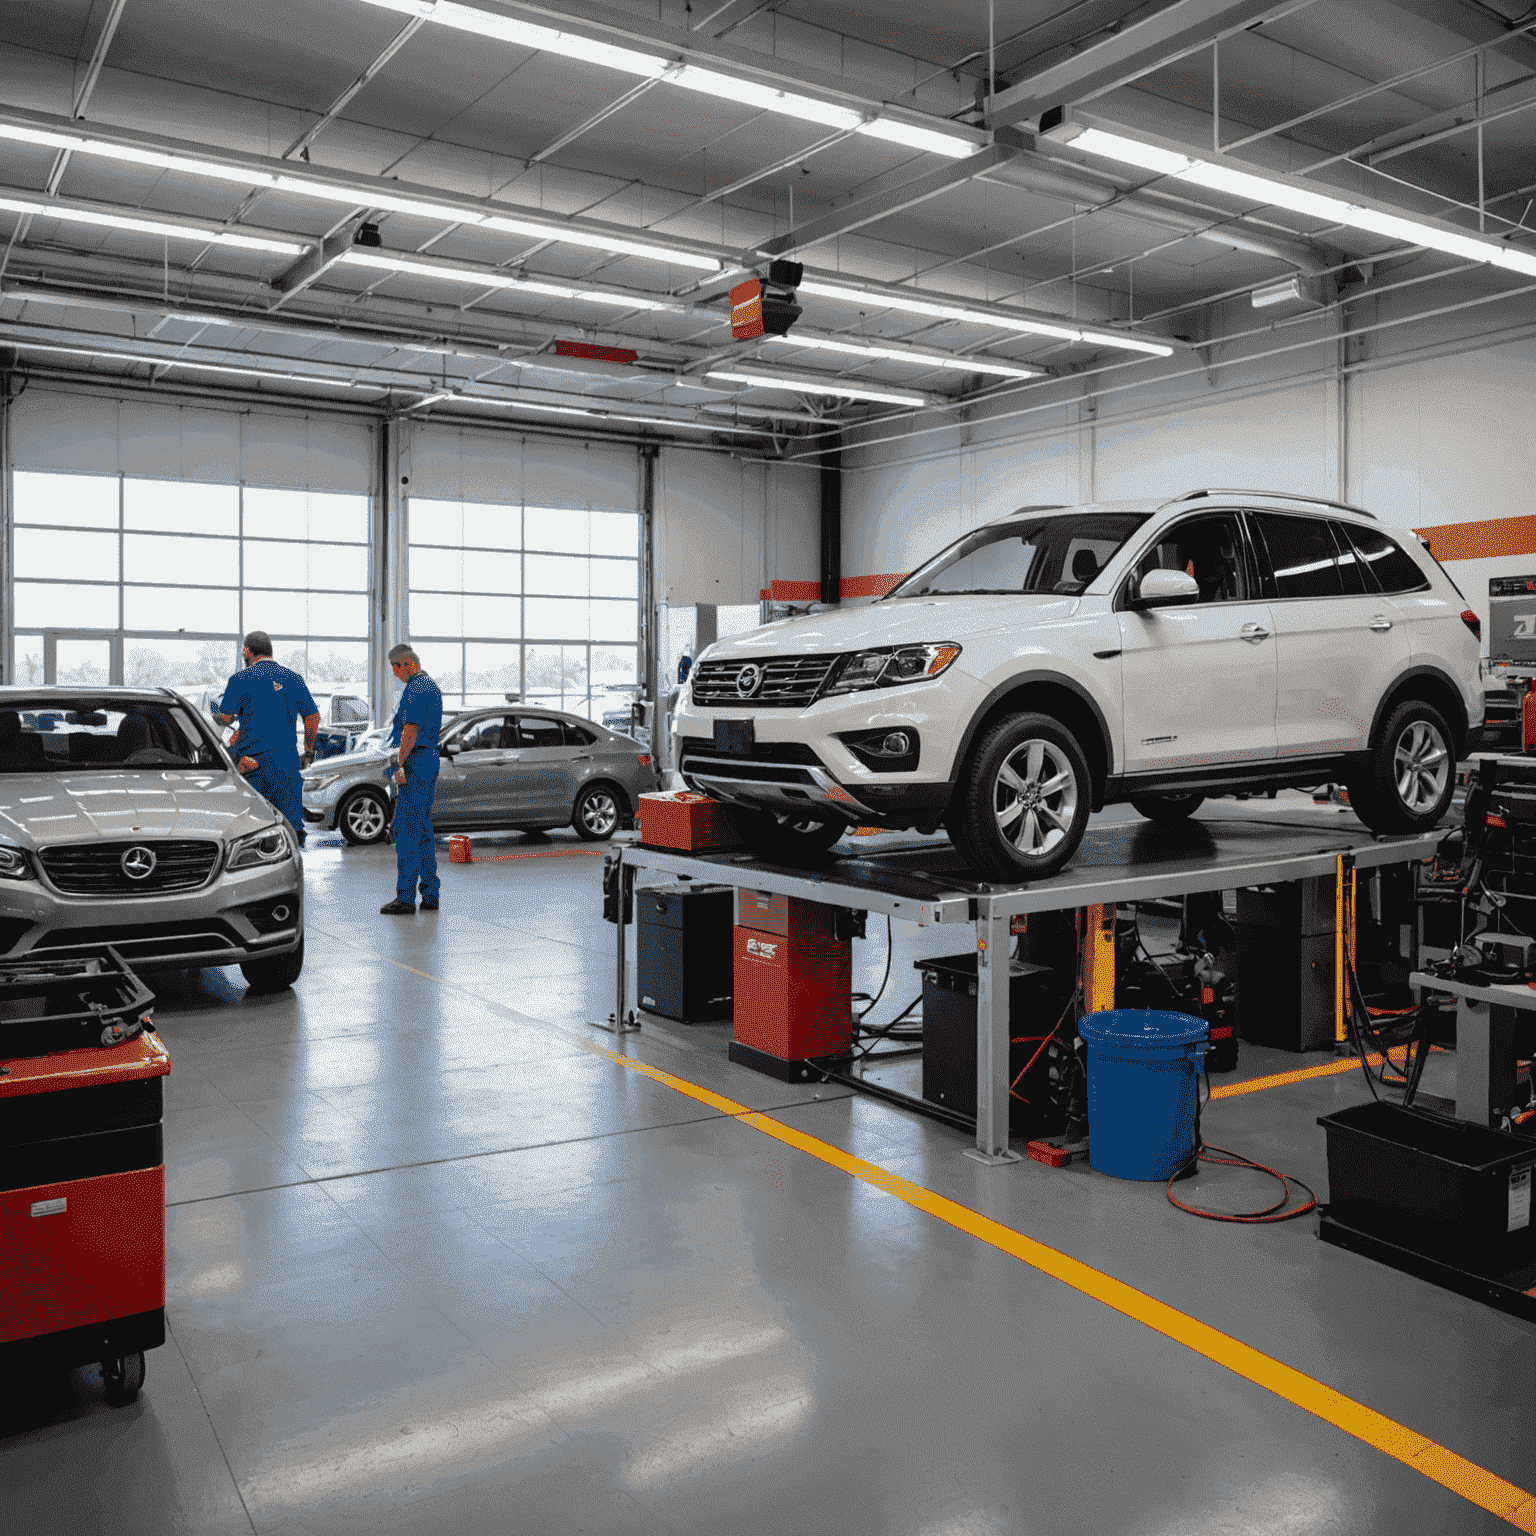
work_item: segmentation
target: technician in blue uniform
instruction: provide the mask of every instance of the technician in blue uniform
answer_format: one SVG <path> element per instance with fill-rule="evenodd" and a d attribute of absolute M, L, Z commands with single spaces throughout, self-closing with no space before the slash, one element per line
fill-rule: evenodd
<path fill-rule="evenodd" d="M 296 721 L 302 717 L 305 729 L 305 763 L 311 761 L 320 714 L 303 678 L 273 660 L 271 638 L 263 631 L 251 631 L 244 641 L 245 669 L 230 678 L 215 718 L 227 725 L 238 718 L 237 765 L 245 778 L 285 816 L 301 844 L 305 839 L 302 799 L 301 761 L 296 744 Z"/>
<path fill-rule="evenodd" d="M 391 744 L 397 748 L 397 767 L 392 780 L 398 786 L 393 828 L 397 860 L 397 898 L 380 908 L 382 914 L 407 915 L 415 913 L 418 884 L 422 911 L 436 911 L 440 904 L 432 812 L 440 765 L 439 742 L 443 710 L 440 689 L 421 668 L 418 656 L 408 645 L 393 646 L 387 655 L 395 677 L 405 685 L 392 722 Z"/>

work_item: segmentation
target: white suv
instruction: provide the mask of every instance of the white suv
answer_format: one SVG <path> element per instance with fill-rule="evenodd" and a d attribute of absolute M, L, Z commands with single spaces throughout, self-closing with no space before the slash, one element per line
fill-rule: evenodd
<path fill-rule="evenodd" d="M 1026 508 L 965 535 L 872 605 L 779 622 L 710 646 L 699 658 L 676 714 L 680 773 L 690 786 L 742 807 L 743 834 L 757 853 L 788 860 L 826 850 L 851 825 L 947 830 L 966 862 L 991 879 L 1039 878 L 1059 870 L 1079 846 L 1090 810 L 1123 799 L 1157 822 L 1184 819 L 1209 795 L 1343 780 L 1359 818 L 1379 833 L 1432 827 L 1448 809 L 1469 720 L 1480 721 L 1479 622 L 1445 572 L 1415 539 L 1391 536 L 1371 514 L 1341 504 L 1262 492 L 1199 489 L 1171 501 Z"/>

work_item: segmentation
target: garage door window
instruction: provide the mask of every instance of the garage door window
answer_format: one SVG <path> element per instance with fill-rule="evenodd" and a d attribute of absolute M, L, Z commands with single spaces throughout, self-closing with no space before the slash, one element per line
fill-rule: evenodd
<path fill-rule="evenodd" d="M 15 681 L 44 682 L 45 630 L 98 630 L 123 636 L 123 682 L 133 686 L 171 686 L 204 703 L 240 665 L 239 640 L 251 628 L 271 634 L 277 659 L 304 674 L 318 700 L 367 693 L 369 502 L 366 496 L 116 476 L 17 472 L 14 477 L 15 541 Z M 102 649 L 59 646 L 58 683 L 108 684 Z"/>
<path fill-rule="evenodd" d="M 595 718 L 628 700 L 611 690 L 638 680 L 640 518 L 637 512 L 414 499 L 409 502 L 409 630 L 411 641 L 451 707 L 476 707 L 512 694 Z"/>

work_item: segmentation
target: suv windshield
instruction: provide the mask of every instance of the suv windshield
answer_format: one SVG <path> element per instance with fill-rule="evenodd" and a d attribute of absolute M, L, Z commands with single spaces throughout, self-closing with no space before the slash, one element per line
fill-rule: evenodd
<path fill-rule="evenodd" d="M 991 593 L 1006 594 L 1050 592 L 1080 594 L 1150 514 L 1139 512 L 1069 512 L 1037 516 L 1020 516 L 1000 524 L 990 524 L 962 538 L 896 586 L 886 600 L 918 596 Z"/>
<path fill-rule="evenodd" d="M 224 769 L 229 765 L 192 709 L 179 703 L 128 700 L 112 695 L 85 695 L 73 697 L 50 695 L 33 698 L 10 696 L 0 701 L 0 774 L 89 772 L 111 767 L 202 767 Z"/>

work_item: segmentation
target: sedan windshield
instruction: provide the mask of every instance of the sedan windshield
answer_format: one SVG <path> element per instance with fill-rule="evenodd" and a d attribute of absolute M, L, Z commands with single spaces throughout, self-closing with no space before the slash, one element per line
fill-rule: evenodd
<path fill-rule="evenodd" d="M 91 772 L 106 768 L 201 767 L 225 769 L 228 765 L 211 735 L 190 709 L 178 703 L 128 700 L 112 695 L 86 695 L 65 698 L 50 695 L 33 698 L 12 696 L 0 702 L 0 774 Z"/>
<path fill-rule="evenodd" d="M 1150 514 L 1137 512 L 1069 512 L 1016 517 L 1000 524 L 990 524 L 963 537 L 895 587 L 886 600 L 922 596 L 989 593 L 1006 594 L 1050 592 L 1080 594 Z"/>

